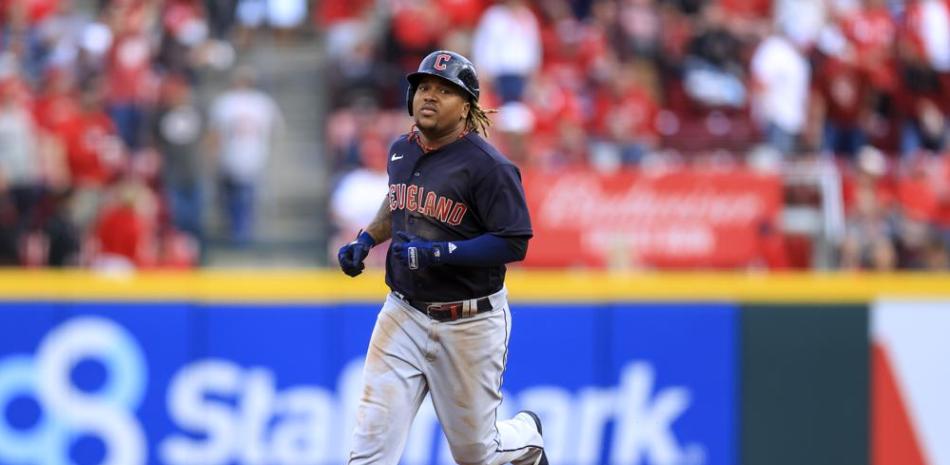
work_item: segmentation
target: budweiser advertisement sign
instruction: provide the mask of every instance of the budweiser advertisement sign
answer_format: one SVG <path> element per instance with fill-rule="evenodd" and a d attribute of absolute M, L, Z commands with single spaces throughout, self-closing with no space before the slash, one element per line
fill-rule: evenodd
<path fill-rule="evenodd" d="M 744 170 L 705 172 L 698 170 L 684 170 L 657 174 L 634 171 L 605 174 L 583 171 L 553 174 L 524 172 L 524 183 L 535 235 L 530 244 L 525 266 L 659 267 L 740 267 L 755 263 L 762 253 L 764 234 L 774 230 L 781 205 L 781 181 L 777 176 L 760 174 Z"/>

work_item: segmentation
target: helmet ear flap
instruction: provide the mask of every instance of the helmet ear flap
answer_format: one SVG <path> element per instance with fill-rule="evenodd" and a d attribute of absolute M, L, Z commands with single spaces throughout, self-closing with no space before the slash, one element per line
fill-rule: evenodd
<path fill-rule="evenodd" d="M 414 95 L 416 91 L 416 87 L 413 85 L 411 83 L 407 90 L 407 102 L 408 112 L 410 116 L 413 116 L 413 103 Z"/>

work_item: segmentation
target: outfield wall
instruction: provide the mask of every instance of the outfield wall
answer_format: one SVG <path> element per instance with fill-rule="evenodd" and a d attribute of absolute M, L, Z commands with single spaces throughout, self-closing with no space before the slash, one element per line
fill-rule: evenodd
<path fill-rule="evenodd" d="M 790 464 L 949 465 L 950 343 L 941 342 L 950 330 L 950 276 L 805 275 L 759 276 L 710 274 L 636 275 L 514 272 L 510 280 L 513 324 L 501 417 L 528 407 L 542 415 L 552 463 L 575 465 L 775 465 Z M 352 279 L 324 272 L 210 272 L 132 277 L 0 272 L 0 464 L 223 465 L 343 464 L 360 386 L 360 365 L 377 311 L 386 291 L 378 274 Z M 411 431 L 403 463 L 409 465 L 452 464 L 431 407 L 425 406 Z"/>

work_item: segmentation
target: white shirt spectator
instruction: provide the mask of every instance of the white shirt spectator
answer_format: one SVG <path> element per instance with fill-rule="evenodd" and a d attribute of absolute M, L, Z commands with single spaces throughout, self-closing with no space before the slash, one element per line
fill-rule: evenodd
<path fill-rule="evenodd" d="M 380 207 L 380 199 L 384 198 L 388 191 L 388 174 L 384 171 L 376 171 L 364 168 L 358 168 L 345 175 L 341 180 L 331 197 L 330 205 L 332 215 L 337 221 L 339 227 L 350 234 L 346 235 L 352 240 L 352 232 L 369 223 L 374 219 Z"/>
<path fill-rule="evenodd" d="M 268 16 L 270 25 L 279 28 L 294 28 L 300 26 L 305 21 L 307 10 L 307 2 L 304 0 L 269 0 L 267 3 Z"/>
<path fill-rule="evenodd" d="M 828 22 L 828 3 L 824 0 L 776 0 L 774 9 L 775 26 L 800 47 L 809 47 L 817 41 L 820 33 Z M 848 8 L 845 4 L 851 4 L 851 0 L 845 1 L 839 1 L 833 2 L 832 7 Z"/>
<path fill-rule="evenodd" d="M 473 59 L 480 72 L 493 76 L 510 74 L 526 76 L 532 73 L 539 68 L 541 60 L 541 42 L 539 25 L 534 13 L 521 1 L 508 1 L 493 5 L 485 11 L 475 31 L 473 38 Z"/>
<path fill-rule="evenodd" d="M 41 39 L 46 45 L 49 51 L 46 61 L 47 66 L 66 68 L 78 66 L 77 62 L 84 33 L 91 23 L 91 19 L 76 11 L 72 3 L 67 1 L 62 3 L 58 12 L 42 21 L 37 27 L 37 32 Z"/>
<path fill-rule="evenodd" d="M 335 224 L 337 231 L 328 243 L 331 256 L 343 245 L 353 240 L 361 228 L 372 222 L 380 208 L 380 200 L 384 198 L 388 191 L 388 175 L 385 170 L 375 170 L 371 168 L 362 167 L 349 172 L 342 178 L 330 198 L 330 212 Z M 387 247 L 374 247 L 364 262 L 370 267 L 382 267 L 385 263 Z"/>
<path fill-rule="evenodd" d="M 220 142 L 219 163 L 225 175 L 237 182 L 254 183 L 262 174 L 270 152 L 273 134 L 282 120 L 278 107 L 272 98 L 260 90 L 249 88 L 232 88 L 215 99 L 211 107 L 210 118 L 211 126 L 218 133 Z"/>
<path fill-rule="evenodd" d="M 0 181 L 9 186 L 27 186 L 36 183 L 39 177 L 36 129 L 32 116 L 29 112 L 15 104 L 8 104 L 0 109 Z"/>
<path fill-rule="evenodd" d="M 924 0 L 921 5 L 923 26 L 921 33 L 928 58 L 933 68 L 939 72 L 950 72 L 950 13 L 946 2 L 939 0 Z"/>
<path fill-rule="evenodd" d="M 785 37 L 774 35 L 764 40 L 756 49 L 751 61 L 751 68 L 755 91 L 753 99 L 753 110 L 758 118 L 765 122 L 774 124 L 783 130 L 793 134 L 800 134 L 805 124 L 810 73 L 810 67 L 804 56 Z"/>

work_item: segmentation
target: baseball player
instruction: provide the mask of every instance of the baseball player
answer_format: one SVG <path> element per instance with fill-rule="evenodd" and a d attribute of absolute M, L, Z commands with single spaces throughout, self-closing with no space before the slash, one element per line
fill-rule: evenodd
<path fill-rule="evenodd" d="M 364 388 L 358 409 L 349 465 L 395 465 L 399 462 L 414 416 L 428 393 L 458 465 L 547 465 L 539 419 L 532 411 L 522 411 L 509 420 L 498 421 L 496 411 L 502 400 L 501 381 L 506 363 L 511 318 L 504 281 L 507 263 L 524 259 L 532 232 L 519 170 L 483 138 L 491 122 L 478 104 L 479 84 L 474 66 L 467 58 L 450 51 L 436 51 L 423 58 L 417 72 L 409 74 L 408 109 L 414 120 L 413 129 L 392 144 L 388 157 L 389 192 L 374 220 L 353 242 L 341 248 L 337 257 L 344 273 L 354 277 L 364 270 L 363 260 L 373 246 L 392 238 L 386 261 L 386 282 L 391 290 L 379 314 L 371 337 L 364 368 Z"/>

